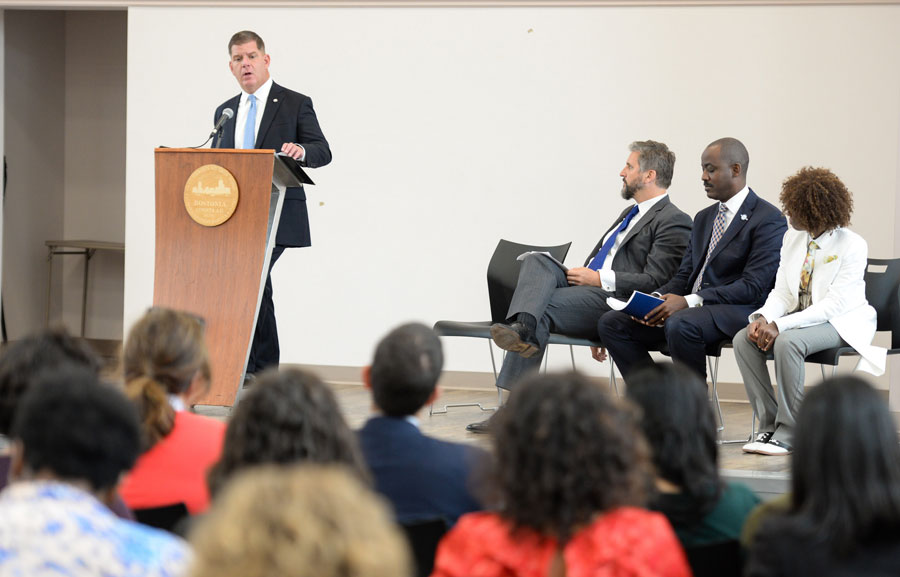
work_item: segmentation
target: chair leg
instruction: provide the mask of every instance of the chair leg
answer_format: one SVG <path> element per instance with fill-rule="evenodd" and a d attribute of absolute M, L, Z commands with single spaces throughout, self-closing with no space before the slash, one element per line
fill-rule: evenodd
<path fill-rule="evenodd" d="M 610 378 L 609 376 L 610 384 L 610 389 L 614 391 L 618 398 L 619 394 L 615 372 L 615 366 L 613 361 L 611 357 L 608 357 L 608 361 L 610 365 Z"/>
<path fill-rule="evenodd" d="M 494 378 L 498 396 L 497 406 L 493 407 L 485 407 L 480 403 L 475 402 L 469 403 L 457 403 L 445 404 L 441 409 L 435 410 L 433 402 L 429 408 L 429 416 L 442 414 L 446 414 L 450 408 L 463 407 L 477 407 L 484 412 L 490 412 L 495 411 L 502 406 L 502 389 L 497 384 L 499 377 L 496 365 L 492 343 L 491 339 L 487 339 L 491 359 Z"/>
<path fill-rule="evenodd" d="M 712 391 L 713 399 L 718 417 L 719 421 L 719 425 L 717 429 L 720 435 L 724 435 L 725 423 L 718 395 L 717 388 L 718 372 L 720 357 L 706 357 L 710 368 Z M 746 439 L 719 439 L 718 444 L 727 444 L 746 443 L 750 441 L 754 438 L 755 426 L 755 412 L 751 418 L 751 433 Z"/>
<path fill-rule="evenodd" d="M 717 429 L 719 432 L 723 432 L 725 427 L 724 419 L 717 391 L 717 383 L 718 369 L 720 357 L 711 357 L 707 356 L 707 362 L 711 378 L 711 386 L 713 399 L 719 424 Z"/>

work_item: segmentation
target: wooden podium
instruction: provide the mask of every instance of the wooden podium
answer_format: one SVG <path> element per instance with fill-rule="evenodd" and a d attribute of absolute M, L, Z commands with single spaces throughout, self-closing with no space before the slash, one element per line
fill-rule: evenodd
<path fill-rule="evenodd" d="M 297 177 L 272 150 L 178 149 L 156 149 L 156 243 L 153 305 L 191 312 L 206 320 L 206 338 L 212 371 L 211 390 L 198 404 L 232 406 L 242 383 L 282 206 L 285 188 L 299 185 Z M 238 198 L 233 214 L 223 223 L 214 226 L 197 223 L 188 211 L 187 197 L 191 191 L 197 192 L 197 185 L 188 186 L 196 177 L 198 172 L 213 170 L 225 178 L 206 178 L 195 197 L 203 199 L 192 204 L 217 206 L 226 202 L 236 182 Z"/>

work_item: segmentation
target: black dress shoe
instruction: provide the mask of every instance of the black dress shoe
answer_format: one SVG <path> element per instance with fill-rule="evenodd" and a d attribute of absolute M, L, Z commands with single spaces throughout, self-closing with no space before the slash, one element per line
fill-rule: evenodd
<path fill-rule="evenodd" d="M 493 324 L 490 330 L 492 339 L 498 347 L 505 350 L 518 353 L 522 357 L 527 358 L 536 354 L 540 351 L 540 347 L 532 331 L 528 329 L 525 325 L 519 322 L 515 322 L 509 325 L 498 323 Z"/>
<path fill-rule="evenodd" d="M 486 434 L 490 432 L 491 426 L 491 420 L 490 418 L 483 421 L 472 423 L 466 426 L 466 430 L 473 433 L 480 434 Z"/>

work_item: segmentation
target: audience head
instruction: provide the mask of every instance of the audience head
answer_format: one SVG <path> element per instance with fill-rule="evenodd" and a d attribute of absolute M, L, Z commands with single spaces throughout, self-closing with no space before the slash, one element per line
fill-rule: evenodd
<path fill-rule="evenodd" d="M 825 168 L 805 167 L 783 181 L 780 199 L 784 211 L 788 216 L 793 227 L 798 230 L 810 232 L 815 237 L 824 232 L 840 227 L 849 226 L 853 208 L 852 195 L 840 179 L 832 172 Z"/>
<path fill-rule="evenodd" d="M 719 202 L 726 202 L 746 186 L 746 177 L 749 165 L 749 154 L 745 146 L 739 140 L 729 137 L 719 139 L 710 143 L 701 155 L 702 177 L 706 191 L 708 197 Z"/>
<path fill-rule="evenodd" d="M 239 474 L 216 500 L 209 514 L 201 520 L 190 537 L 196 554 L 191 577 L 244 577 L 250 575 L 277 575 L 283 577 L 371 577 L 412 575 L 411 562 L 405 539 L 392 521 L 392 516 L 387 507 L 349 471 L 340 466 L 307 466 L 299 467 L 262 466 Z"/>
<path fill-rule="evenodd" d="M 824 539 L 829 546 L 840 553 L 848 554 L 859 544 L 885 539 L 896 541 L 900 536 L 900 443 L 895 424 L 886 403 L 872 386 L 856 376 L 844 376 L 828 380 L 817 386 L 805 397 L 797 418 L 792 465 L 793 518 L 788 524 L 812 537 Z"/>
<path fill-rule="evenodd" d="M 142 444 L 145 451 L 169 434 L 174 424 L 174 411 L 168 397 L 178 397 L 188 405 L 209 390 L 210 378 L 210 369 L 204 337 L 205 327 L 203 320 L 192 314 L 154 306 L 132 328 L 125 343 L 123 355 L 124 375 L 127 394 L 138 407 L 142 419 L 143 440 Z"/>
<path fill-rule="evenodd" d="M 676 156 L 664 143 L 651 140 L 646 141 L 635 141 L 630 144 L 629 150 L 638 154 L 638 165 L 641 172 L 654 171 L 656 175 L 656 185 L 662 189 L 668 189 L 672 181 Z"/>
<path fill-rule="evenodd" d="M 434 396 L 443 363 L 443 355 L 440 339 L 432 329 L 424 325 L 410 322 L 395 329 L 382 339 L 376 348 L 372 364 L 365 373 L 365 379 L 372 392 L 375 404 L 381 412 L 389 416 L 401 417 L 414 414 Z"/>
<path fill-rule="evenodd" d="M 709 404 L 706 383 L 693 371 L 683 366 L 669 363 L 660 363 L 637 370 L 628 380 L 627 398 L 640 408 L 641 415 L 640 424 L 651 449 L 657 475 L 696 501 L 698 517 L 704 515 L 718 500 L 720 487 L 717 464 L 718 458 L 716 438 L 717 434 L 713 412 Z"/>
<path fill-rule="evenodd" d="M 62 365 L 58 368 L 41 374 L 22 399 L 14 421 L 13 430 L 14 445 L 11 476 L 15 478 L 33 478 L 52 479 L 75 483 L 86 483 L 94 493 L 113 489 L 117 484 L 121 473 L 131 468 L 138 454 L 140 434 L 136 409 L 120 391 L 100 383 L 94 371 L 79 365 Z"/>
<path fill-rule="evenodd" d="M 368 481 L 368 474 L 354 434 L 345 422 L 333 393 L 320 379 L 311 373 L 295 369 L 264 372 L 238 405 L 228 423 L 221 458 L 211 470 L 209 476 L 210 492 L 215 495 L 237 471 L 259 464 L 336 463 L 346 465 L 362 479 Z"/>
<path fill-rule="evenodd" d="M 643 506 L 651 480 L 649 450 L 638 427 L 634 413 L 600 387 L 577 373 L 536 375 L 523 380 L 505 408 L 496 415 L 495 440 L 496 466 L 492 486 L 498 511 L 516 527 L 532 529 L 565 543 L 579 527 L 588 523 L 599 513 L 623 506 Z"/>
<path fill-rule="evenodd" d="M 13 418 L 20 400 L 37 376 L 42 372 L 55 370 L 63 366 L 78 365 L 95 374 L 99 373 L 101 366 L 100 359 L 84 341 L 74 338 L 64 328 L 53 328 L 36 333 L 10 345 L 0 357 L 0 434 L 10 436 Z"/>

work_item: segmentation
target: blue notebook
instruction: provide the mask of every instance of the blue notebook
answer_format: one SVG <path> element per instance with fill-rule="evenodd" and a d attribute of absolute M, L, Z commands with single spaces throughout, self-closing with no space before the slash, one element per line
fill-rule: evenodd
<path fill-rule="evenodd" d="M 612 310 L 619 310 L 635 318 L 642 319 L 652 310 L 664 302 L 664 300 L 655 296 L 635 290 L 627 302 L 617 299 L 611 297 L 607 299 L 607 303 Z"/>

